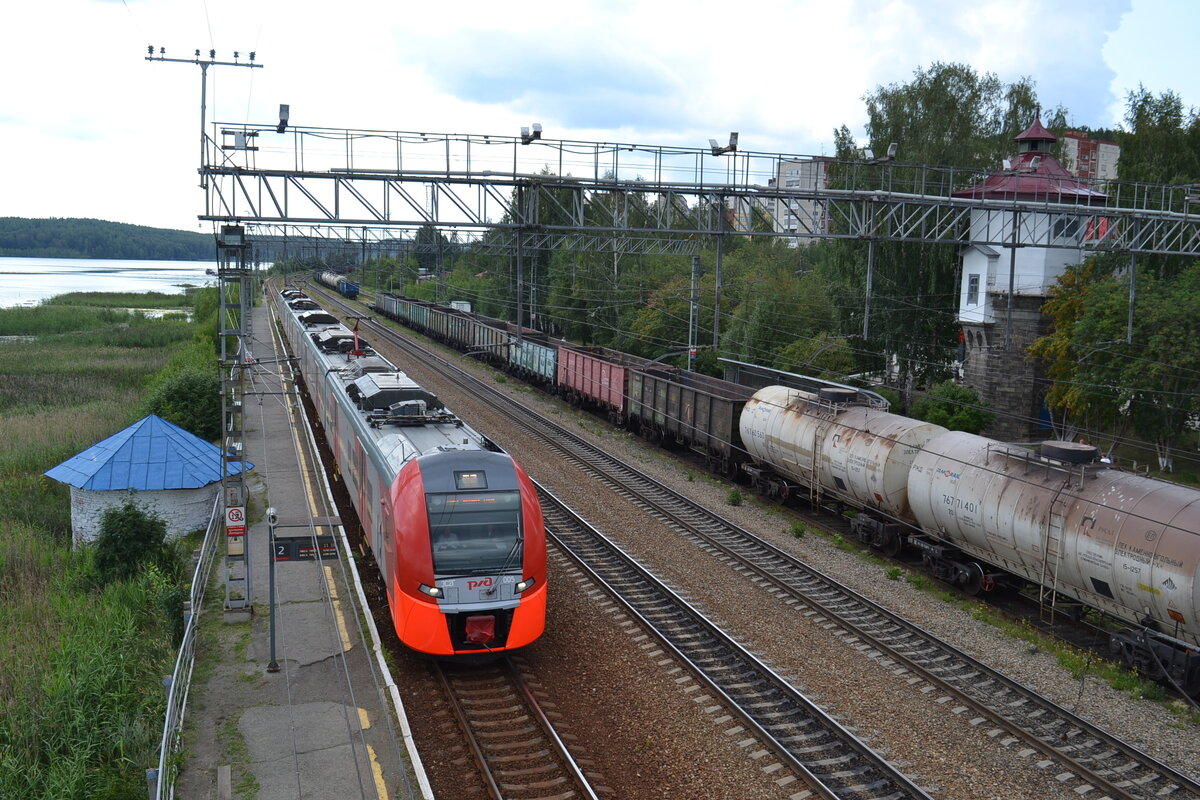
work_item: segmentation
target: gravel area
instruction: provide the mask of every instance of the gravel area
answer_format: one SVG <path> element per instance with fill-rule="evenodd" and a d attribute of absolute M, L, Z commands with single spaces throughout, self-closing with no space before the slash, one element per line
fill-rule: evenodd
<path fill-rule="evenodd" d="M 411 374 L 438 393 L 447 404 L 513 454 L 530 474 L 640 559 L 832 714 L 940 798 L 1078 798 L 1072 783 L 1059 781 L 1056 768 L 1037 768 L 1037 760 L 987 734 L 987 725 L 971 726 L 968 714 L 955 714 L 936 692 L 923 692 L 774 597 L 629 504 L 528 437 L 510 430 L 503 414 L 465 392 L 414 366 Z M 526 656 L 538 673 L 568 676 L 562 683 L 546 681 L 546 691 L 619 797 L 785 797 L 799 786 L 750 788 L 761 775 L 748 751 L 732 747 L 711 719 L 722 712 L 705 712 L 663 666 L 647 658 L 631 636 L 617 632 L 608 614 L 599 614 L 571 580 L 554 569 L 548 634 Z M 503 388 L 681 492 L 696 499 L 993 666 L 1185 772 L 1200 777 L 1200 732 L 1157 704 L 1128 697 L 1095 679 L 1075 680 L 1049 656 L 971 617 L 968 613 L 904 582 L 888 580 L 884 568 L 841 550 L 819 535 L 791 537 L 785 517 L 751 500 L 735 509 L 724 502 L 731 485 L 702 475 L 634 437 L 608 427 L 508 378 Z M 613 711 L 634 697 L 638 706 Z M 673 768 L 650 766 L 669 759 Z"/>
<path fill-rule="evenodd" d="M 684 693 L 677 682 L 680 674 L 658 664 L 652 647 L 633 640 L 640 634 L 613 605 L 599 609 L 591 585 L 560 557 L 552 559 L 547 632 L 538 643 L 513 659 L 577 760 L 602 798 L 788 798 L 800 786 L 793 781 L 786 790 L 737 744 L 741 738 L 722 734 L 732 724 L 716 725 L 716 716 L 703 710 L 713 703 L 700 693 Z M 483 788 L 464 776 L 475 768 L 426 660 L 403 650 L 394 661 L 394 671 L 434 794 L 441 798 L 484 798 Z"/>

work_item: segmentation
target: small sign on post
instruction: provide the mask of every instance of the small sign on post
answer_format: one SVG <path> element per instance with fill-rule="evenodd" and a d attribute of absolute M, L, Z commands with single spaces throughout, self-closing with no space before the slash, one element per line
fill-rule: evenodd
<path fill-rule="evenodd" d="M 246 534 L 245 513 L 244 507 L 240 506 L 231 506 L 226 508 L 225 516 L 226 536 L 243 536 Z"/>

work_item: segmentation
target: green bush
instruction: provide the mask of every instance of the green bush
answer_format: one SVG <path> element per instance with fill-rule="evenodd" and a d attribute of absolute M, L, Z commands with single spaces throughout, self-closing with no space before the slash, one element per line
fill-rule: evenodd
<path fill-rule="evenodd" d="M 727 503 L 732 506 L 740 506 L 743 501 L 743 497 L 740 491 L 736 488 L 730 490 L 726 498 Z"/>
<path fill-rule="evenodd" d="M 949 429 L 977 434 L 993 420 L 994 414 L 986 409 L 973 388 L 950 381 L 945 381 L 931 387 L 926 395 L 913 404 L 910 414 L 914 418 L 940 425 Z"/>
<path fill-rule="evenodd" d="M 155 763 L 166 699 L 160 683 L 163 670 L 169 671 L 173 656 L 170 628 L 160 612 L 176 589 L 153 564 L 133 580 L 114 582 L 89 598 L 61 587 L 52 599 L 56 617 L 51 645 L 40 650 L 36 669 L 23 669 L 23 690 L 0 700 L 0 797 L 87 800 L 145 797 L 145 766 Z M 88 551 L 81 551 L 68 566 L 68 574 L 87 568 Z"/>
<path fill-rule="evenodd" d="M 221 383 L 218 373 L 213 369 L 189 369 L 170 376 L 156 385 L 152 393 L 146 400 L 145 409 L 148 414 L 154 414 L 206 440 L 212 441 L 221 438 Z"/>
<path fill-rule="evenodd" d="M 140 573 L 147 564 L 165 563 L 169 554 L 165 547 L 166 523 L 159 517 L 144 510 L 131 498 L 118 507 L 111 507 L 104 512 L 98 537 L 95 543 L 95 567 L 102 584 L 128 579 Z"/>

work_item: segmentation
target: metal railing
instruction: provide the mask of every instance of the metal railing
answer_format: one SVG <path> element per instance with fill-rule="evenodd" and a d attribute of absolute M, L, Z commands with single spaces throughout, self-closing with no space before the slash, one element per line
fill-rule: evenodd
<path fill-rule="evenodd" d="M 190 597 L 183 607 L 184 630 L 173 673 L 163 681 L 167 691 L 167 707 L 160 745 L 158 766 L 145 770 L 149 800 L 170 800 L 174 795 L 174 786 L 180 765 L 178 757 L 184 718 L 194 665 L 200 616 L 212 567 L 216 559 L 219 532 L 223 529 L 224 517 L 220 493 L 214 499 L 213 510 L 200 550 L 193 575 Z"/>

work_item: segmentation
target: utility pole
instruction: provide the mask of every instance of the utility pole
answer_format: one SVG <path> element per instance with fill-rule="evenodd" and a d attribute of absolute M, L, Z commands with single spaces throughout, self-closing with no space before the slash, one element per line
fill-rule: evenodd
<path fill-rule="evenodd" d="M 712 343 L 713 354 L 719 352 L 720 337 L 721 303 L 723 254 L 725 236 L 724 232 L 725 214 L 725 200 L 723 195 L 718 195 L 718 202 L 714 204 L 717 214 L 716 255 L 714 279 L 714 313 Z"/>
<path fill-rule="evenodd" d="M 699 280 L 701 272 L 700 267 L 700 256 L 695 254 L 692 258 L 691 289 L 689 307 L 688 340 L 688 371 L 695 371 L 694 363 L 696 355 L 696 331 L 699 321 Z"/>
<path fill-rule="evenodd" d="M 870 224 L 870 236 L 868 240 L 868 249 L 866 270 L 866 281 L 864 299 L 863 340 L 868 342 L 870 332 L 869 328 L 873 287 L 873 280 L 875 249 L 876 240 L 874 235 L 875 231 L 875 214 L 876 210 L 874 201 L 868 201 Z"/>
<path fill-rule="evenodd" d="M 248 264 L 250 248 L 241 225 L 223 225 L 216 239 L 218 267 L 220 362 L 223 436 L 221 489 L 225 519 L 226 537 L 225 612 L 230 621 L 253 614 L 253 596 L 249 526 L 246 519 L 247 493 L 245 484 L 244 417 L 245 373 L 254 363 L 250 348 L 252 340 L 251 313 L 254 300 L 254 279 L 252 265 Z M 210 50 L 208 60 L 203 60 L 199 48 L 192 59 L 168 58 L 162 46 L 155 55 L 155 46 L 149 45 L 146 60 L 195 64 L 201 68 L 200 159 L 198 170 L 201 188 L 207 189 L 207 145 L 206 126 L 207 71 L 210 66 L 261 68 L 255 61 L 256 53 L 249 52 L 249 62 L 239 62 L 240 54 L 236 51 L 232 62 L 217 61 L 215 50 Z M 280 132 L 286 125 L 286 107 L 280 107 Z"/>
<path fill-rule="evenodd" d="M 202 82 L 201 80 L 200 153 L 199 171 L 201 178 L 200 188 L 207 188 L 207 175 L 205 171 L 207 144 L 208 140 L 205 131 L 206 120 L 207 74 L 209 66 L 225 66 L 255 68 L 263 68 L 262 64 L 255 63 L 256 52 L 250 51 L 248 62 L 239 62 L 240 55 L 238 51 L 234 51 L 234 62 L 216 60 L 216 49 L 209 49 L 209 60 L 202 60 L 201 51 L 196 48 L 193 59 L 179 58 L 168 58 L 165 54 L 165 47 L 160 47 L 156 57 L 154 45 L 149 45 L 146 61 L 154 61 L 195 64 L 201 68 Z"/>
<path fill-rule="evenodd" d="M 218 334 L 220 338 L 219 364 L 222 377 L 222 493 L 226 522 L 225 612 L 227 620 L 236 621 L 254 612 L 251 561 L 251 543 L 246 513 L 248 494 L 245 482 L 245 453 L 244 398 L 246 390 L 246 371 L 252 367 L 254 360 L 249 349 L 251 339 L 252 280 L 246 258 L 249 247 L 242 226 L 224 225 L 217 238 L 219 298 Z"/>

